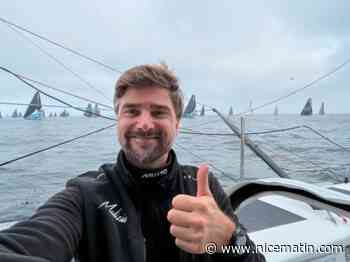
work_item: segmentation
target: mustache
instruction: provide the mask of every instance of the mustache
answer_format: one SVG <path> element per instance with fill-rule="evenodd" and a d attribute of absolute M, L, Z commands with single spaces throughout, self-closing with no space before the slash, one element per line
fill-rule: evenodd
<path fill-rule="evenodd" d="M 128 138 L 138 138 L 149 139 L 160 138 L 162 137 L 162 133 L 161 130 L 157 130 L 151 129 L 146 131 L 139 129 L 140 130 L 130 131 L 126 132 L 125 137 Z"/>

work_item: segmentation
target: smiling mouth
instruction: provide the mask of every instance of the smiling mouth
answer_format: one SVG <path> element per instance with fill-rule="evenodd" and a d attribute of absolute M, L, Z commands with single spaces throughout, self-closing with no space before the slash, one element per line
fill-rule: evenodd
<path fill-rule="evenodd" d="M 132 139 L 158 139 L 161 137 L 159 136 L 134 136 L 130 135 L 132 136 L 127 136 L 127 138 Z"/>

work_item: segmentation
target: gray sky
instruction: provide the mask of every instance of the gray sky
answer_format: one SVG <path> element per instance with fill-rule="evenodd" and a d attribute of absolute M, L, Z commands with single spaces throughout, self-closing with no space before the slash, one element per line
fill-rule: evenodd
<path fill-rule="evenodd" d="M 138 64 L 165 61 L 178 75 L 187 98 L 196 93 L 199 102 L 213 106 L 227 112 L 230 105 L 238 112 L 246 110 L 251 99 L 255 107 L 302 87 L 350 59 L 350 39 L 349 35 L 350 21 L 350 1 L 164 1 L 116 0 L 100 1 L 72 0 L 50 1 L 27 1 L 13 0 L 0 2 L 0 17 L 4 18 L 121 70 Z M 0 23 L 0 65 L 32 78 L 103 103 L 111 103 L 98 93 L 92 90 L 4 24 Z M 310 88 L 278 103 L 280 113 L 299 113 L 308 97 L 312 97 L 315 112 L 319 109 L 321 102 L 325 101 L 327 113 L 350 113 L 349 93 L 350 64 L 333 75 Z M 91 83 L 109 97 L 113 96 L 113 86 L 119 75 L 26 34 L 33 41 Z M 0 101 L 29 103 L 34 91 L 8 74 L 0 72 Z M 85 106 L 86 103 L 48 90 L 42 89 L 78 106 Z M 274 105 L 258 110 L 257 113 L 273 113 Z M 0 112 L 12 112 L 15 106 L 0 106 Z M 57 104 L 59 103 L 42 97 L 44 103 Z"/>

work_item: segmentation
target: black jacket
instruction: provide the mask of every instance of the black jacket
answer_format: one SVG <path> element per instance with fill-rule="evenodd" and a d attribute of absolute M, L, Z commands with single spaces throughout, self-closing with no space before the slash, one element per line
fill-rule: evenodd
<path fill-rule="evenodd" d="M 170 208 L 171 199 L 178 194 L 196 195 L 196 174 L 197 168 L 190 166 L 183 166 L 178 164 L 173 151 L 173 163 L 167 175 L 160 177 L 156 183 L 138 180 L 129 172 L 124 163 L 122 153 L 118 155 L 117 165 L 103 165 L 99 171 L 88 172 L 67 182 L 66 189 L 49 199 L 29 220 L 21 222 L 11 228 L 0 233 L 0 261 L 36 261 L 69 262 L 74 255 L 80 262 L 114 262 L 118 261 L 129 262 L 137 262 L 150 261 L 163 261 L 165 255 L 168 261 L 243 261 L 247 262 L 256 261 L 265 261 L 261 254 L 246 254 L 241 256 L 225 255 L 193 255 L 178 249 L 168 231 L 169 224 L 164 216 Z M 210 174 L 209 179 L 210 188 L 220 208 L 237 223 L 237 219 L 232 210 L 229 201 L 215 177 Z M 254 249 L 254 243 L 248 239 L 247 245 Z"/>

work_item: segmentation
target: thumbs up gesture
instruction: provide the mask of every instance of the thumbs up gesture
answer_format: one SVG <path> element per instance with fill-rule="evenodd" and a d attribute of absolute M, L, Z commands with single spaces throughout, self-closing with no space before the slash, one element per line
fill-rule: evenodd
<path fill-rule="evenodd" d="M 175 241 L 176 245 L 189 253 L 198 254 L 205 252 L 205 245 L 209 243 L 215 243 L 217 247 L 219 247 L 228 243 L 236 227 L 234 223 L 218 206 L 209 188 L 208 175 L 208 165 L 201 165 L 198 170 L 197 175 L 197 195 L 195 196 L 180 194 L 175 197 L 172 202 L 172 208 L 168 213 L 167 218 L 171 224 L 170 229 L 170 233 L 176 238 Z"/>

